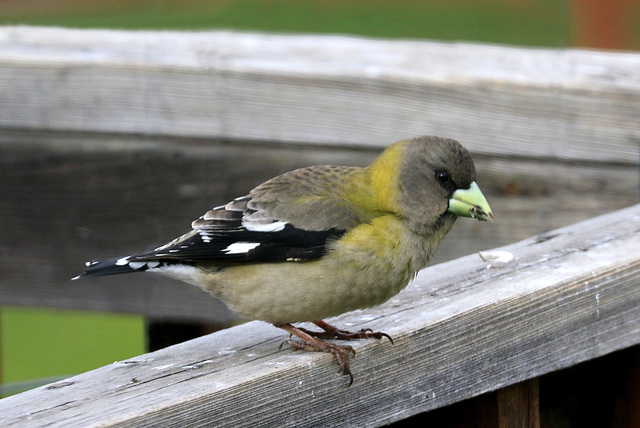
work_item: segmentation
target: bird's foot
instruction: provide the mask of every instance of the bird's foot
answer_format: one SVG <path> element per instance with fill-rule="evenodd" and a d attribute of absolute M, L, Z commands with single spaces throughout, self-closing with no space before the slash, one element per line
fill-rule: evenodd
<path fill-rule="evenodd" d="M 356 356 L 356 351 L 350 345 L 338 345 L 325 342 L 316 338 L 317 342 L 310 343 L 291 340 L 287 341 L 290 347 L 293 351 L 300 350 L 315 351 L 326 352 L 332 354 L 340 368 L 339 372 L 349 377 L 349 381 L 348 386 L 352 385 L 354 378 L 350 368 L 350 358 Z"/>
<path fill-rule="evenodd" d="M 287 342 L 292 350 L 302 350 L 326 352 L 332 354 L 340 368 L 340 372 L 344 375 L 349 376 L 349 381 L 348 386 L 352 385 L 354 378 L 350 368 L 350 358 L 355 357 L 356 352 L 353 347 L 346 345 L 339 345 L 326 342 L 318 338 L 308 334 L 304 329 L 300 329 L 290 324 L 282 324 L 277 326 L 300 338 L 303 342 L 291 340 L 286 341 L 281 344 L 280 348 Z"/>
<path fill-rule="evenodd" d="M 329 324 L 321 320 L 319 321 L 314 321 L 314 324 L 321 328 L 324 331 L 318 332 L 309 330 L 302 328 L 298 328 L 311 336 L 321 339 L 334 339 L 343 340 L 366 339 L 378 339 L 387 338 L 393 345 L 394 343 L 392 337 L 383 332 L 375 332 L 370 329 L 363 329 L 357 332 L 353 332 L 340 329 Z"/>
<path fill-rule="evenodd" d="M 375 332 L 370 329 L 363 329 L 357 332 L 352 332 L 334 327 L 324 321 L 321 320 L 312 322 L 322 329 L 322 332 L 312 331 L 299 327 L 295 327 L 289 323 L 276 325 L 303 340 L 302 342 L 289 340 L 282 343 L 280 348 L 287 342 L 292 350 L 299 350 L 318 351 L 330 353 L 334 356 L 336 362 L 341 368 L 340 372 L 350 377 L 349 386 L 353 383 L 353 376 L 350 369 L 350 358 L 355 357 L 356 353 L 353 347 L 346 345 L 338 345 L 326 342 L 321 339 L 337 339 L 342 340 L 365 339 L 371 338 L 379 340 L 386 337 L 393 345 L 393 340 L 388 334 L 381 332 Z"/>

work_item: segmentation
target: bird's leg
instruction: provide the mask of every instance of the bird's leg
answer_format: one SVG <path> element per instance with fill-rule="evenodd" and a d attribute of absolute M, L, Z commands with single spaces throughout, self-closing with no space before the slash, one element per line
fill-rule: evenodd
<path fill-rule="evenodd" d="M 300 338 L 304 342 L 291 341 L 287 341 L 293 351 L 302 349 L 312 351 L 318 351 L 330 353 L 334 356 L 336 363 L 340 366 L 342 374 L 350 377 L 349 386 L 353 383 L 353 376 L 350 369 L 350 358 L 355 356 L 356 352 L 351 346 L 331 344 L 309 334 L 306 330 L 298 328 L 289 323 L 275 325 L 285 330 L 291 334 Z"/>
<path fill-rule="evenodd" d="M 324 332 L 315 332 L 302 328 L 298 328 L 311 336 L 321 339 L 337 339 L 342 340 L 365 339 L 369 339 L 371 338 L 381 340 L 384 336 L 393 344 L 393 339 L 387 334 L 383 332 L 375 332 L 370 329 L 363 329 L 357 332 L 352 332 L 345 330 L 339 329 L 329 324 L 322 320 L 313 321 L 314 324 L 321 328 Z"/>

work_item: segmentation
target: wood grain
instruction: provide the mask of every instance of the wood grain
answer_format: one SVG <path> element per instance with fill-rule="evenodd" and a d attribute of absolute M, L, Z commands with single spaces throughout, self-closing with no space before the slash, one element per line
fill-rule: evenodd
<path fill-rule="evenodd" d="M 540 428 L 539 393 L 539 386 L 538 379 L 534 378 L 529 380 L 505 387 L 497 391 L 498 413 L 498 422 L 499 428 Z"/>
<path fill-rule="evenodd" d="M 276 350 L 286 335 L 266 324 L 253 322 L 114 364 L 53 384 L 0 400 L 0 423 L 4 426 L 136 426 L 165 425 L 198 426 L 204 424 L 220 426 L 324 426 L 381 425 L 522 381 L 640 343 L 640 257 L 637 244 L 640 237 L 640 204 L 502 248 L 515 254 L 514 262 L 496 266 L 473 255 L 428 268 L 400 295 L 378 308 L 346 314 L 332 321 L 344 327 L 381 329 L 392 335 L 396 344 L 365 340 L 354 345 L 358 353 L 352 364 L 356 382 L 348 389 L 329 355 Z"/>
<path fill-rule="evenodd" d="M 640 112 L 640 84 L 635 76 L 640 64 L 640 54 L 569 50 L 527 49 L 499 46 L 400 40 L 393 41 L 336 36 L 296 36 L 226 32 L 177 32 L 78 30 L 30 27 L 3 27 L 0 31 L 0 90 L 4 96 L 0 108 L 0 127 L 227 138 L 233 139 L 384 147 L 401 136 L 432 134 L 456 137 L 477 153 L 628 163 L 640 158 L 640 133 L 636 125 Z"/>

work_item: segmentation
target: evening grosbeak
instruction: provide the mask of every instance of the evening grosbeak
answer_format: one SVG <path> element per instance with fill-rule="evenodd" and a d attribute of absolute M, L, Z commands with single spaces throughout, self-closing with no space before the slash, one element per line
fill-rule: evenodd
<path fill-rule="evenodd" d="M 271 179 L 225 205 L 214 208 L 193 222 L 191 231 L 168 243 L 152 250 L 128 256 L 87 263 L 87 270 L 76 278 L 146 271 L 159 273 L 198 286 L 219 298 L 242 317 L 269 322 L 300 338 L 302 342 L 288 341 L 292 349 L 319 350 L 333 354 L 343 373 L 353 381 L 348 359 L 356 353 L 351 346 L 328 343 L 321 339 L 353 339 L 390 337 L 384 333 L 365 330 L 350 332 L 330 326 L 323 319 L 354 310 L 371 307 L 383 303 L 401 291 L 429 261 L 458 216 L 493 221 L 491 209 L 475 181 L 475 166 L 468 151 L 457 141 L 442 137 L 424 136 L 397 142 L 390 146 L 368 167 L 322 165 L 297 169 Z M 293 323 L 309 321 L 321 328 L 322 332 L 295 327 Z"/>

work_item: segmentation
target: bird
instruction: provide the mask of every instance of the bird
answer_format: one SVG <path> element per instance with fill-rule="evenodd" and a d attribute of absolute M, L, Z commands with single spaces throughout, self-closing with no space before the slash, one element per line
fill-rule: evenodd
<path fill-rule="evenodd" d="M 349 386 L 354 382 L 349 361 L 357 354 L 352 346 L 333 343 L 325 340 L 392 339 L 388 334 L 367 329 L 353 332 L 335 327 L 323 320 L 351 311 L 379 305 L 399 293 L 431 259 L 458 217 L 468 217 L 483 221 L 494 221 L 491 208 L 476 182 L 475 165 L 468 150 L 455 139 L 435 136 L 422 136 L 402 140 L 390 145 L 368 167 L 325 165 L 305 167 L 281 174 L 257 186 L 247 194 L 210 210 L 191 223 L 191 231 L 157 248 L 125 256 L 87 262 L 85 272 L 72 279 L 136 272 L 154 272 L 200 287 L 222 301 L 242 318 L 267 322 L 288 332 L 290 337 L 280 345 L 288 344 L 291 350 L 323 351 L 332 354 L 342 374 L 349 377 Z M 311 322 L 322 331 L 293 326 L 302 322 Z"/>

